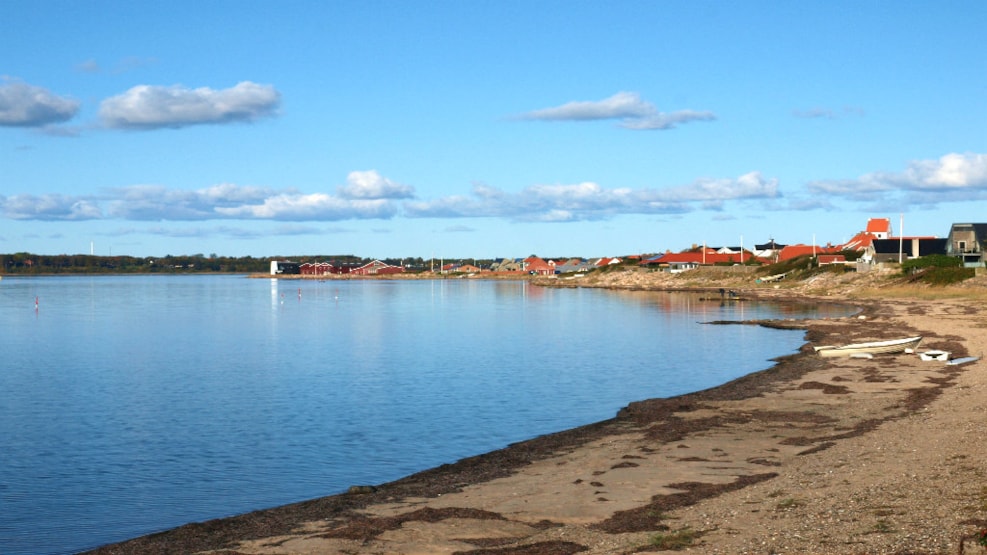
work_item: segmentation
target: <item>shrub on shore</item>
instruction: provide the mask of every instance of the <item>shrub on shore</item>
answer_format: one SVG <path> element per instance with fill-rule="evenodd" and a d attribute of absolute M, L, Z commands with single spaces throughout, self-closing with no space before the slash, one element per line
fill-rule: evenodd
<path fill-rule="evenodd" d="M 909 277 L 909 281 L 923 283 L 935 286 L 943 286 L 961 282 L 975 276 L 975 269 L 963 267 L 960 259 L 955 257 L 943 255 L 931 255 L 902 262 L 902 273 Z"/>

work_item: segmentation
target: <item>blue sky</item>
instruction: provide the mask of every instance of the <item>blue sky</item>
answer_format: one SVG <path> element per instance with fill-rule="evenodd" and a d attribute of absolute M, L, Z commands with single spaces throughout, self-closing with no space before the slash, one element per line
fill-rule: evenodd
<path fill-rule="evenodd" d="M 896 233 L 902 216 L 905 234 L 946 236 L 951 222 L 987 222 L 987 4 L 981 0 L 945 2 L 774 2 L 284 1 L 146 2 L 7 0 L 0 3 L 0 252 L 125 254 L 139 256 L 206 254 L 262 256 L 347 253 L 370 257 L 610 256 L 682 249 L 697 244 L 840 243 L 863 229 L 869 217 L 890 217 Z"/>

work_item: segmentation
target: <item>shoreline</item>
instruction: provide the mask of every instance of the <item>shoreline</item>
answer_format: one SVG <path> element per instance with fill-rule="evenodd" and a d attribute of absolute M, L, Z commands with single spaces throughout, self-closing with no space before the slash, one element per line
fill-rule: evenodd
<path fill-rule="evenodd" d="M 656 535 L 690 537 L 690 551 L 705 553 L 954 553 L 965 544 L 973 551 L 972 533 L 987 525 L 986 444 L 979 425 L 987 418 L 982 403 L 970 397 L 987 385 L 978 363 L 954 368 L 919 361 L 918 356 L 881 356 L 871 360 L 823 359 L 811 355 L 811 344 L 850 342 L 850 338 L 883 339 L 907 330 L 928 337 L 923 346 L 968 355 L 977 315 L 958 301 L 850 301 L 864 311 L 849 319 L 757 322 L 761 325 L 808 330 L 802 352 L 778 359 L 774 366 L 710 389 L 676 397 L 633 402 L 611 419 L 525 441 L 380 485 L 350 488 L 352 492 L 185 526 L 93 550 L 95 554 L 158 553 L 286 554 L 291 553 L 610 553 L 661 552 Z M 963 418 L 950 420 L 952 429 L 981 440 L 943 442 L 944 434 L 912 434 L 912 445 L 939 442 L 921 456 L 942 456 L 916 470 L 917 455 L 891 459 L 871 446 L 910 437 L 887 429 L 897 427 L 922 429 L 931 411 L 946 412 L 961 405 L 943 397 L 962 391 Z M 744 290 L 745 297 L 802 302 L 837 301 L 783 289 Z M 839 512 L 853 506 L 860 491 L 867 492 L 868 506 L 844 515 Z M 953 318 L 961 320 L 958 329 L 940 333 L 931 328 Z M 940 477 L 949 470 L 948 488 L 929 477 L 923 483 L 921 469 Z M 875 482 L 891 479 L 897 489 L 886 493 Z"/>

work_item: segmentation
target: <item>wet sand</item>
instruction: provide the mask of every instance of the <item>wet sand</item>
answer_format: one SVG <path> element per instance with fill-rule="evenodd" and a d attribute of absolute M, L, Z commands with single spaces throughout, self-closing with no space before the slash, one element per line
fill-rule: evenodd
<path fill-rule="evenodd" d="M 863 312 L 850 318 L 809 321 L 769 321 L 756 324 L 806 329 L 807 343 L 799 354 L 779 359 L 775 366 L 709 390 L 673 398 L 634 402 L 610 420 L 530 440 L 385 484 L 350 488 L 352 492 L 229 518 L 194 524 L 94 550 L 99 554 L 202 553 L 235 554 L 596 554 L 661 553 L 677 542 L 694 553 L 976 553 L 973 534 L 987 526 L 987 363 L 979 362 L 958 366 L 922 361 L 915 354 L 879 355 L 870 360 L 817 357 L 810 346 L 923 335 L 920 351 L 936 348 L 951 351 L 954 357 L 980 354 L 987 340 L 983 300 L 958 299 L 853 301 Z M 836 300 L 811 290 L 762 288 L 744 291 L 744 297 Z M 584 285 L 635 288 L 671 288 L 667 282 L 649 283 L 647 278 Z"/>

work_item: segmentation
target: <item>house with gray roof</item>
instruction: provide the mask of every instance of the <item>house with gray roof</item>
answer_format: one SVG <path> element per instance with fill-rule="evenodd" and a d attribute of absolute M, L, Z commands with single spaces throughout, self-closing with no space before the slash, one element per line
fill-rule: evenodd
<path fill-rule="evenodd" d="M 964 266 L 971 267 L 984 266 L 984 257 L 985 247 L 987 247 L 987 223 L 953 223 L 948 238 L 946 254 L 961 258 Z"/>

